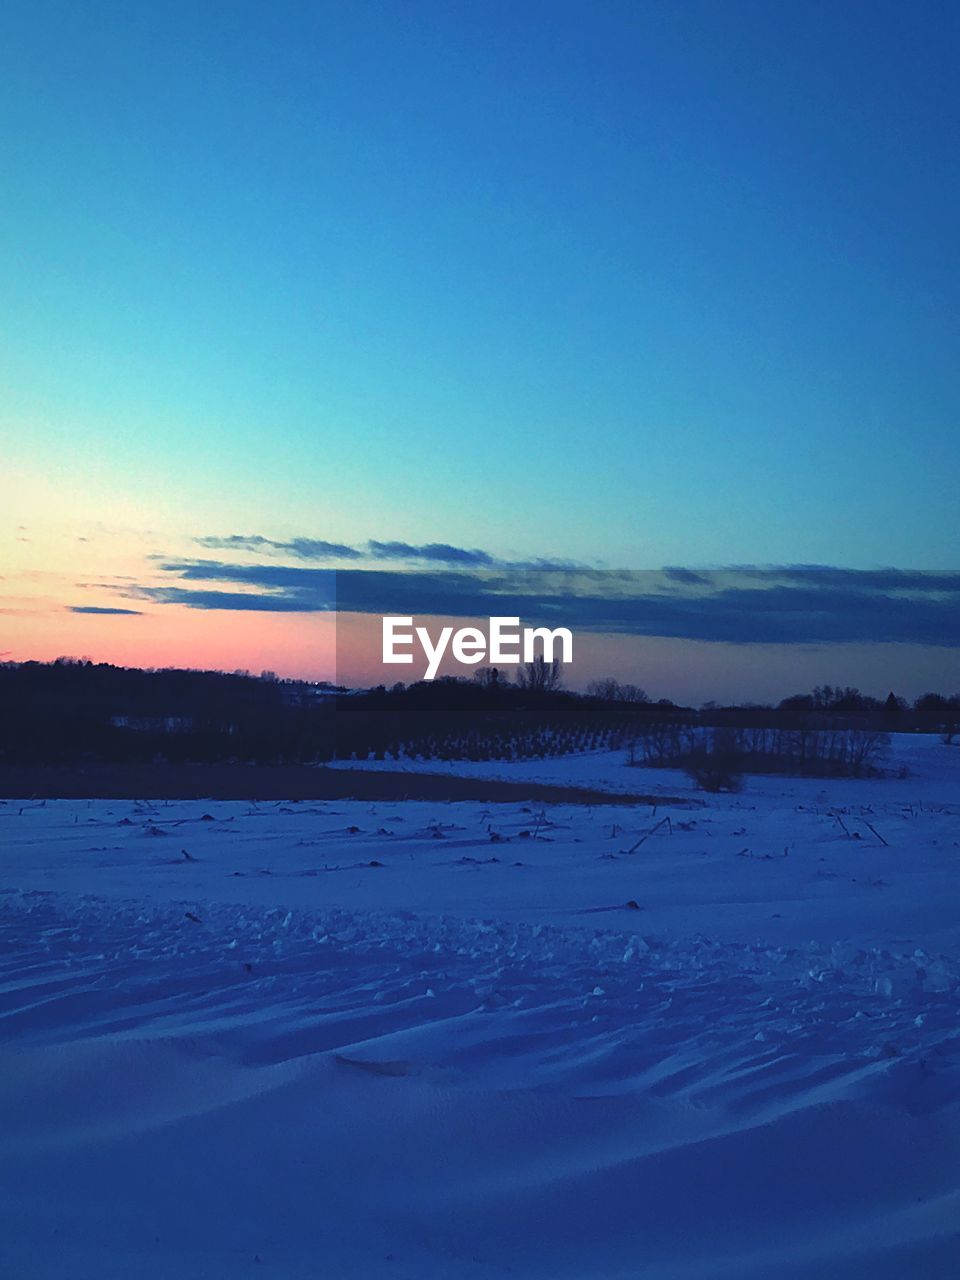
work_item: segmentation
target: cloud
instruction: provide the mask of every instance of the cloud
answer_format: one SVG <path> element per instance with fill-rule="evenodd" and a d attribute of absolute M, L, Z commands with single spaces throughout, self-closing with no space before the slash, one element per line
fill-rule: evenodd
<path fill-rule="evenodd" d="M 960 591 L 960 571 L 899 570 L 890 568 L 862 570 L 816 565 L 793 565 L 793 566 L 761 568 L 746 566 L 712 572 L 716 574 L 732 574 L 743 579 L 776 580 L 801 584 L 805 587 L 835 588 L 867 592 L 917 592 L 923 594 Z"/>
<path fill-rule="evenodd" d="M 709 585 L 710 579 L 703 573 L 687 569 L 674 567 L 668 567 L 663 570 L 664 575 L 669 581 L 687 585 Z"/>
<path fill-rule="evenodd" d="M 80 614 L 142 616 L 141 611 L 127 608 L 95 606 L 69 606 L 69 611 Z"/>
<path fill-rule="evenodd" d="M 279 595 L 261 595 L 248 593 L 160 586 L 138 588 L 136 593 L 139 598 L 148 599 L 161 604 L 179 604 L 193 609 L 253 612 L 313 612 L 328 611 L 335 606 L 331 603 L 324 603 L 308 593 L 298 593 L 292 590 Z"/>
<path fill-rule="evenodd" d="M 540 560 L 520 563 L 504 560 L 480 548 L 464 548 L 444 543 L 413 544 L 400 540 L 370 540 L 358 546 L 301 536 L 286 540 L 271 539 L 261 535 L 228 534 L 223 536 L 208 535 L 192 539 L 196 544 L 210 550 L 243 551 L 286 555 L 305 561 L 343 560 L 352 562 L 394 560 L 472 568 L 515 567 L 568 568 L 567 562 Z"/>
<path fill-rule="evenodd" d="M 245 535 L 233 534 L 225 536 L 211 536 L 197 537 L 193 540 L 200 546 L 215 550 L 277 551 L 307 560 L 320 559 L 347 559 L 352 560 L 364 558 L 365 552 L 345 544 L 307 537 L 299 537 L 286 541 L 273 540 L 259 535 Z"/>
<path fill-rule="evenodd" d="M 200 560 L 196 561 L 167 561 L 160 564 L 161 571 L 191 581 L 212 581 L 245 584 L 268 589 L 283 590 L 307 590 L 324 592 L 323 599 L 333 599 L 336 581 L 339 573 L 351 571 L 270 564 L 237 565 L 220 561 Z"/>
<path fill-rule="evenodd" d="M 467 549 L 441 543 L 432 543 L 418 546 L 399 541 L 384 542 L 372 540 L 367 543 L 368 552 L 374 557 L 386 559 L 406 559 L 476 567 L 491 567 L 499 563 L 491 554 L 479 549 Z"/>
<path fill-rule="evenodd" d="M 224 590 L 218 585 L 199 588 L 176 585 L 147 585 L 125 589 L 123 594 L 164 604 L 179 604 L 193 609 L 266 612 L 323 612 L 335 609 L 337 570 L 270 564 L 239 565 L 218 561 L 165 561 L 159 567 L 161 571 L 184 582 L 198 582 L 206 584 L 225 584 L 253 588 L 245 591 Z"/>
<path fill-rule="evenodd" d="M 741 644 L 832 644 L 878 642 L 960 647 L 960 573 L 834 570 L 826 567 L 679 571 L 539 570 L 468 565 L 454 570 L 335 569 L 265 563 L 238 565 L 213 560 L 167 561 L 159 567 L 180 585 L 144 586 L 127 595 L 202 609 L 290 612 L 340 611 L 357 613 L 459 617 L 510 616 L 590 631 Z"/>

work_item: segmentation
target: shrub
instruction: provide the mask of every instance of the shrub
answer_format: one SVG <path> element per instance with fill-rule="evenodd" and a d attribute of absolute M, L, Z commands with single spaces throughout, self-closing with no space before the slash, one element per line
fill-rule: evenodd
<path fill-rule="evenodd" d="M 700 789 L 712 793 L 736 793 L 742 789 L 742 774 L 738 772 L 736 758 L 733 754 L 715 752 L 711 754 L 704 752 L 691 757 L 685 767 L 685 772 L 696 784 Z"/>

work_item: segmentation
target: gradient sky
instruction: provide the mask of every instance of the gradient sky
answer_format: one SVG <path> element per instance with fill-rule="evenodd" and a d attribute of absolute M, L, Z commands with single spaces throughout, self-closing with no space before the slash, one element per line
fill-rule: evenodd
<path fill-rule="evenodd" d="M 316 650 L 317 616 L 263 613 L 235 616 L 155 602 L 138 614 L 73 614 L 70 608 L 125 608 L 116 587 L 154 582 L 150 566 L 199 552 L 195 539 L 250 534 L 292 547 L 296 541 L 446 543 L 518 560 L 540 557 L 619 567 L 745 563 L 949 568 L 960 540 L 958 229 L 960 225 L 960 8 L 951 3 L 294 3 L 59 3 L 7 0 L 0 8 L 0 278 L 2 283 L 0 652 L 299 669 Z"/>

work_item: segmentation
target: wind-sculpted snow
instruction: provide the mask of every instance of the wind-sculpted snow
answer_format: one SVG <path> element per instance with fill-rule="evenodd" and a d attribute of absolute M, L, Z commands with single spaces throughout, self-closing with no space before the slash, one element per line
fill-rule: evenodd
<path fill-rule="evenodd" d="M 822 795 L 766 780 L 740 797 L 664 809 L 341 803 L 334 805 L 216 803 L 28 802 L 0 805 L 0 1042 L 0 1274 L 32 1280 L 235 1277 L 441 1278 L 515 1276 L 577 1280 L 897 1280 L 960 1275 L 960 960 L 956 916 L 960 805 L 948 771 Z"/>
<path fill-rule="evenodd" d="M 643 1087 L 696 1100 L 724 1101 L 760 1096 L 773 1079 L 792 1079 L 798 1062 L 818 1059 L 814 1087 L 849 1076 L 863 1078 L 879 1060 L 901 1058 L 915 1070 L 918 1106 L 937 1091 L 932 1077 L 960 1026 L 960 962 L 919 952 L 904 954 L 846 944 L 792 948 L 717 943 L 701 936 L 681 943 L 635 934 L 381 913 L 250 908 L 203 902 L 150 906 L 32 892 L 6 894 L 0 901 L 0 919 L 8 945 L 0 970 L 0 1025 L 8 1042 L 47 1043 L 99 1035 L 205 1038 L 223 1053 L 251 1063 L 277 1062 L 321 1052 L 355 1050 L 375 1059 L 386 1045 L 425 1046 L 416 1067 L 480 1072 L 476 1046 L 485 1044 L 482 1071 L 498 1073 L 496 1040 L 510 1039 L 509 1082 L 527 1087 L 548 1083 L 604 1091 Z M 676 1054 L 698 1061 L 695 1069 L 679 1065 Z M 551 1036 L 555 1042 L 546 1061 L 542 1052 Z"/>

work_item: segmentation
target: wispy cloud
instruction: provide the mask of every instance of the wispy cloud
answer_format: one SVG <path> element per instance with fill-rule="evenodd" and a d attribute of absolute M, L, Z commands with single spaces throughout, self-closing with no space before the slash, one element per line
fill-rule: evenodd
<path fill-rule="evenodd" d="M 710 581 L 708 576 L 701 572 L 677 567 L 668 567 L 663 570 L 664 575 L 669 581 L 687 585 L 709 585 Z"/>
<path fill-rule="evenodd" d="M 866 592 L 931 594 L 960 591 L 960 571 L 942 571 L 886 569 L 861 570 L 818 565 L 792 565 L 779 567 L 764 567 L 742 566 L 714 572 L 718 574 L 734 575 L 738 578 L 798 583 L 806 587 L 849 589 L 862 593 Z M 670 570 L 671 573 L 686 573 L 686 570 Z"/>
<path fill-rule="evenodd" d="M 69 611 L 77 614 L 110 615 L 142 616 L 142 611 L 128 608 L 93 606 L 69 606 Z"/>
<path fill-rule="evenodd" d="M 209 550 L 278 554 L 304 561 L 366 561 L 375 562 L 390 561 L 471 568 L 568 567 L 568 562 L 543 560 L 519 562 L 505 559 L 479 548 L 466 548 L 444 543 L 413 544 L 402 540 L 383 540 L 371 539 L 359 545 L 352 545 L 304 536 L 283 540 L 273 539 L 257 534 L 202 535 L 193 539 L 195 544 Z"/>
<path fill-rule="evenodd" d="M 505 615 L 592 631 L 743 644 L 833 644 L 875 642 L 960 647 L 960 572 L 860 571 L 815 567 L 681 571 L 538 570 L 467 565 L 448 570 L 335 569 L 266 563 L 238 564 L 213 560 L 168 560 L 158 567 L 178 582 L 124 590 L 127 596 L 201 609 L 286 612 L 340 611 L 361 613 L 468 617 Z"/>
<path fill-rule="evenodd" d="M 212 550 L 258 551 L 277 552 L 306 560 L 334 559 L 353 560 L 364 558 L 366 553 L 362 550 L 346 544 L 307 537 L 298 537 L 284 541 L 267 538 L 261 535 L 248 535 L 233 534 L 224 536 L 211 535 L 194 538 L 196 544 Z"/>
<path fill-rule="evenodd" d="M 491 567 L 503 563 L 487 552 L 479 549 L 468 549 L 442 543 L 432 543 L 419 546 L 400 541 L 380 541 L 372 540 L 367 543 L 368 553 L 371 557 L 385 559 L 396 559 L 475 567 Z"/>
<path fill-rule="evenodd" d="M 315 592 L 290 589 L 278 594 L 260 594 L 245 592 L 233 592 L 214 589 L 194 589 L 171 586 L 145 586 L 136 589 L 136 597 L 162 604 L 179 604 L 193 609 L 250 612 L 266 612 L 283 613 L 327 611 L 335 607 L 333 603 L 322 601 Z"/>

